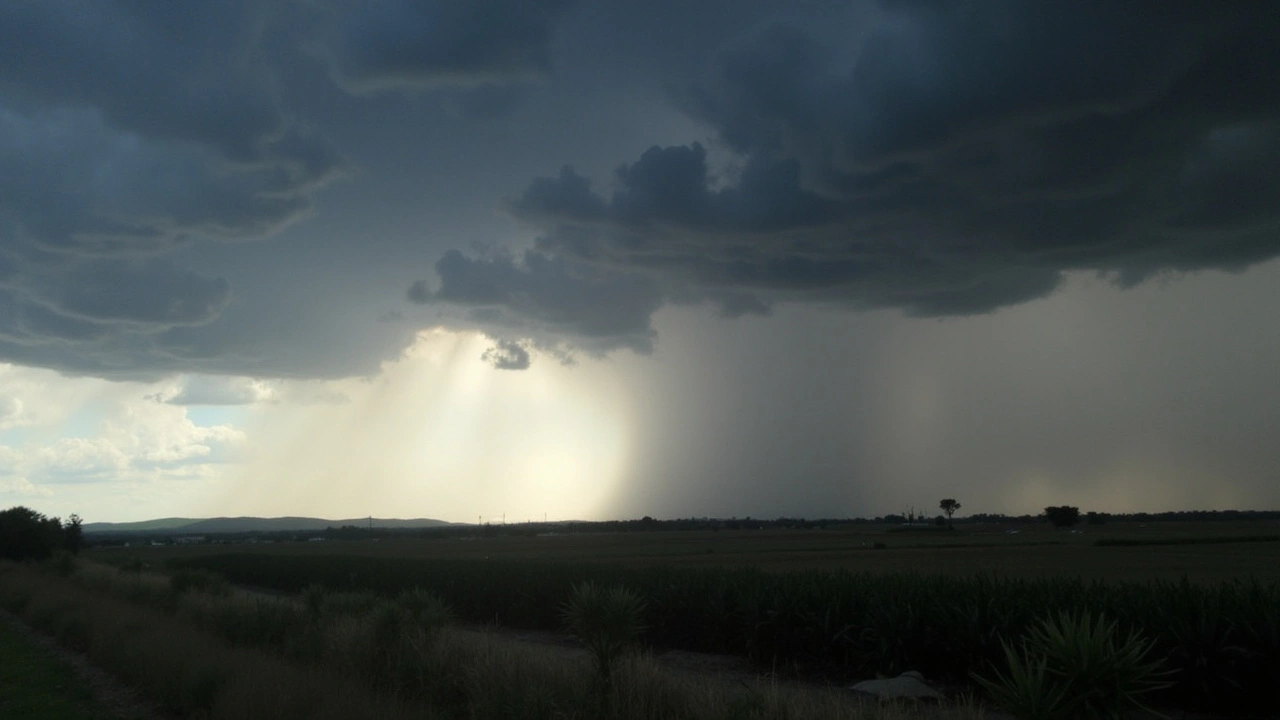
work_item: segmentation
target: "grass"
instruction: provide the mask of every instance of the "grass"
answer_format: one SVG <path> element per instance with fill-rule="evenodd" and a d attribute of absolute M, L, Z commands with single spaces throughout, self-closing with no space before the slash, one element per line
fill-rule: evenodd
<path fill-rule="evenodd" d="M 598 718 L 606 720 L 814 718 L 818 720 L 901 720 L 947 717 L 957 720 L 979 720 L 984 713 L 971 702 L 945 708 L 909 708 L 854 701 L 845 692 L 699 677 L 665 668 L 649 655 L 618 658 L 608 694 L 600 695 L 588 656 L 563 649 L 533 646 L 496 635 L 442 625 L 447 615 L 429 594 L 413 592 L 371 604 L 367 597 L 314 590 L 301 598 L 260 598 L 252 605 L 236 590 L 211 593 L 189 588 L 179 594 L 172 584 L 146 573 L 123 573 L 83 564 L 69 578 L 27 567 L 0 564 L 0 603 L 61 640 L 83 645 L 91 658 L 129 682 L 175 716 L 209 718 L 495 718 Z M 248 632 L 229 642 L 228 627 L 243 627 L 227 618 L 255 615 L 269 605 L 271 615 L 309 618 L 305 623 L 288 623 L 284 634 Z M 281 650 L 292 646 L 310 648 L 291 662 Z M 396 627 L 389 637 L 386 632 L 389 617 Z"/>
<path fill-rule="evenodd" d="M 97 701 L 90 685 L 77 674 L 72 666 L 46 649 L 35 644 L 4 618 L 0 618 L 0 716 L 8 720 L 128 720 L 131 716 L 117 713 Z"/>
<path fill-rule="evenodd" d="M 1046 612 L 1098 609 L 1152 638 L 1175 672 L 1175 687 L 1158 698 L 1167 707 L 1208 710 L 1230 702 L 1271 712 L 1280 707 L 1279 685 L 1264 681 L 1280 669 L 1280 629 L 1273 610 L 1280 584 L 1280 550 L 1274 521 L 1121 523 L 1057 530 L 1045 524 L 958 526 L 955 531 L 916 533 L 865 525 L 811 529 L 613 533 L 436 539 L 97 549 L 89 556 L 132 566 L 163 567 L 170 561 L 234 575 L 237 582 L 295 592 L 314 582 L 328 585 L 303 605 L 317 609 L 343 607 L 365 612 L 383 599 L 418 586 L 438 592 L 464 620 L 552 630 L 559 622 L 556 612 L 573 583 L 588 580 L 634 587 L 648 604 L 646 642 L 653 646 L 748 655 L 762 664 L 846 679 L 916 669 L 946 680 L 1001 661 L 1001 639 L 1015 637 Z M 199 625 L 254 638 L 299 622 L 288 607 L 241 600 L 245 607 L 231 611 L 198 587 L 177 599 L 173 583 L 140 574 L 122 593 Z M 530 702 L 566 706 L 575 691 L 572 684 L 551 700 L 534 690 Z M 450 681 L 451 692 L 489 702 L 462 681 Z M 521 677 L 541 672 L 541 668 L 507 668 Z M 347 627 L 358 637 L 362 621 L 350 620 Z M 182 579 L 177 586 L 203 585 Z"/>
<path fill-rule="evenodd" d="M 338 674 L 289 662 L 277 654 L 262 653 L 236 647 L 206 631 L 144 603 L 147 597 L 137 593 L 132 601 L 38 569 L 0 563 L 0 603 L 36 629 L 55 638 L 63 646 L 86 653 L 88 659 L 172 715 L 212 720 L 266 718 L 294 719 L 315 718 L 397 718 L 422 717 L 408 714 L 393 698 L 382 698 Z"/>

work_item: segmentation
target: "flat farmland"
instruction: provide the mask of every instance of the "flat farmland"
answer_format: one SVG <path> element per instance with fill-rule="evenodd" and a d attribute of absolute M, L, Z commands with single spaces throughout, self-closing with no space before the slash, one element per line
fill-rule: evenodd
<path fill-rule="evenodd" d="M 884 573 L 913 573 L 964 576 L 982 573 L 1024 578 L 1072 577 L 1107 580 L 1189 579 L 1200 583 L 1252 577 L 1265 581 L 1280 581 L 1280 521 L 1124 524 L 1082 527 L 1075 533 L 1042 525 L 959 526 L 953 531 L 892 526 L 856 525 L 811 529 L 653 531 L 558 534 L 515 534 L 521 527 L 491 528 L 492 533 L 443 538 L 113 547 L 92 549 L 91 556 L 111 563 L 135 559 L 158 565 L 169 559 L 230 552 L 314 556 L 344 555 L 452 560 L 522 560 L 590 562 L 614 565 L 656 565 L 752 567 L 769 571 L 810 569 Z M 1149 544 L 1097 545 L 1099 540 Z"/>

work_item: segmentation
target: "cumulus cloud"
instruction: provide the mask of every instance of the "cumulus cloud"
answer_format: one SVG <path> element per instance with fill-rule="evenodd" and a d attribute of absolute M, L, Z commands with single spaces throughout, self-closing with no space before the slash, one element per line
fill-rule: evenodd
<path fill-rule="evenodd" d="M 0 430 L 5 430 L 23 425 L 28 422 L 25 403 L 21 398 L 10 395 L 0 395 Z"/>
<path fill-rule="evenodd" d="M 397 0 L 372 5 L 354 0 L 335 0 L 324 45 L 336 81 L 356 93 L 388 89 L 416 89 L 446 85 L 482 85 L 541 76 L 550 70 L 549 44 L 556 20 L 573 4 L 571 0 Z"/>
<path fill-rule="evenodd" d="M 246 432 L 231 424 L 198 424 L 185 407 L 163 401 L 191 385 L 198 385 L 203 378 L 181 378 L 179 382 L 145 385 L 127 382 L 107 383 L 96 379 L 59 377 L 47 370 L 0 365 L 0 411 L 7 411 L 0 424 L 5 433 L 0 446 L 0 497 L 47 496 L 96 492 L 89 487 L 125 489 L 158 480 L 206 479 L 218 474 L 219 468 L 236 463 L 247 440 Z"/>
<path fill-rule="evenodd" d="M 114 475 L 126 469 L 129 463 L 129 457 L 110 440 L 103 438 L 75 438 L 60 438 L 51 445 L 38 448 L 33 454 L 33 465 L 42 476 L 53 482 L 86 482 L 98 480 Z"/>
<path fill-rule="evenodd" d="M 143 401 L 126 403 L 113 409 L 94 434 L 59 438 L 51 443 L 26 442 L 16 445 L 0 445 L 0 479 L 9 482 L 11 492 L 38 492 L 44 485 L 110 483 L 152 475 L 177 478 L 199 475 L 202 467 L 230 460 L 246 440 L 245 432 L 229 425 L 204 426 L 193 423 L 182 408 Z M 23 484 L 29 478 L 38 478 L 42 484 L 32 489 Z"/>
<path fill-rule="evenodd" d="M 693 82 L 675 83 L 679 106 L 711 127 L 734 161 L 714 169 L 702 144 L 651 148 L 600 187 L 570 168 L 534 181 L 508 207 L 517 218 L 541 230 L 536 249 L 522 259 L 529 269 L 541 262 L 611 274 L 613 284 L 660 288 L 661 295 L 633 308 L 648 311 L 668 302 L 711 301 L 727 316 L 764 312 L 777 302 L 833 303 L 856 308 L 895 308 L 919 316 L 973 315 L 1046 296 L 1072 271 L 1100 272 L 1130 285 L 1161 271 L 1234 270 L 1280 254 L 1280 87 L 1269 79 L 1280 69 L 1280 28 L 1270 10 L 1256 4 L 1182 3 L 1173 11 L 1164 4 L 1010 2 L 970 6 L 920 2 L 887 2 L 850 53 L 849 43 L 832 45 L 823 33 L 785 24 L 755 31 L 724 46 Z M 465 271 L 489 265 L 454 254 L 436 268 L 443 281 L 464 284 L 510 326 L 533 321 L 545 310 L 523 292 L 529 273 Z M 599 297 L 583 297 L 556 306 L 557 327 L 583 336 L 580 319 L 599 312 Z M 625 315 L 631 328 L 647 327 L 647 316 Z M 620 287 L 611 294 L 620 303 L 629 293 Z"/>
<path fill-rule="evenodd" d="M 8 495 L 14 497 L 23 499 L 48 497 L 52 495 L 53 491 L 46 487 L 34 485 L 27 478 L 19 477 L 0 479 L 0 496 Z"/>

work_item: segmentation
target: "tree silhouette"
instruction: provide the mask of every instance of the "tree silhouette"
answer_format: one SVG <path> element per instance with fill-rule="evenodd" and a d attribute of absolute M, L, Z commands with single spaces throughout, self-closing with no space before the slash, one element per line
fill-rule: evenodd
<path fill-rule="evenodd" d="M 74 555 L 79 553 L 84 544 L 82 525 L 82 520 L 78 515 L 73 513 L 69 516 L 68 520 L 63 529 L 67 549 Z"/>
<path fill-rule="evenodd" d="M 0 512 L 0 558 L 13 560 L 46 559 L 57 549 L 65 547 L 66 541 L 60 520 L 56 518 L 47 518 L 40 513 L 25 507 L 17 506 Z"/>
<path fill-rule="evenodd" d="M 1071 506 L 1051 506 L 1045 508 L 1044 515 L 1054 526 L 1059 528 L 1068 527 L 1076 524 L 1080 518 L 1079 508 Z"/>
<path fill-rule="evenodd" d="M 961 508 L 961 504 L 953 498 L 946 498 L 941 501 L 939 506 L 944 512 L 946 514 L 948 526 L 952 526 L 952 515 Z"/>

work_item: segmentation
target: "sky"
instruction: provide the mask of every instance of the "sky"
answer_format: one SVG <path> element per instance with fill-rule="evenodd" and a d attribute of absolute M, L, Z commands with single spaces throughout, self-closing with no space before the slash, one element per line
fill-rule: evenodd
<path fill-rule="evenodd" d="M 214 3 L 16 0 L 0 4 L 0 503 L 98 522 L 209 516 L 430 517 L 460 522 L 672 517 L 872 517 L 959 499 L 962 512 L 1031 513 L 1062 503 L 1107 512 L 1280 507 L 1280 82 L 1280 9 L 1247 1 L 935 0 L 230 0 Z"/>

